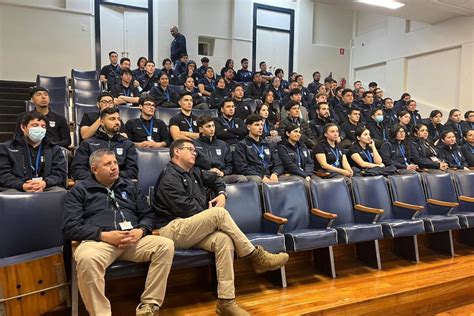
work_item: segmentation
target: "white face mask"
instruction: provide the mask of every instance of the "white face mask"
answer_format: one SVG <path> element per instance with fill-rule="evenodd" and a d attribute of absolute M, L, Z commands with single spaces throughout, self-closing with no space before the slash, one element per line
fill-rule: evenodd
<path fill-rule="evenodd" d="M 32 142 L 38 142 L 42 141 L 46 134 L 46 129 L 39 126 L 35 127 L 33 127 L 29 128 L 28 132 L 28 136 Z"/>

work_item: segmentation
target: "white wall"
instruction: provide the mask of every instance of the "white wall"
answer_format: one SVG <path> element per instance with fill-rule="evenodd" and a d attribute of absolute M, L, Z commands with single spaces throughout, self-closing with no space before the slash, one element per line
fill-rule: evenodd
<path fill-rule="evenodd" d="M 363 26 L 364 32 L 354 37 L 354 44 L 352 60 L 351 81 L 358 79 L 359 70 L 381 64 L 386 63 L 385 72 L 379 76 L 387 78 L 383 87 L 386 96 L 391 96 L 398 99 L 403 92 L 408 91 L 418 103 L 423 116 L 427 116 L 433 108 L 441 109 L 446 114 L 453 106 L 465 111 L 473 108 L 474 100 L 473 96 L 474 84 L 473 76 L 474 66 L 473 59 L 474 27 L 474 17 L 459 17 L 433 25 L 428 25 L 410 21 L 410 31 L 406 32 L 406 20 L 386 16 L 386 23 L 376 23 L 379 27 L 368 27 L 371 18 L 367 15 L 357 14 L 357 27 Z M 440 96 L 442 90 L 447 87 L 452 90 Z M 384 20 L 378 17 L 378 21 Z"/>
<path fill-rule="evenodd" d="M 65 9 L 65 1 L 47 1 L 37 5 L 38 1 L 1 1 L 0 2 L 0 42 L 4 43 L 0 47 L 0 78 L 4 80 L 13 80 L 34 81 L 37 73 L 54 76 L 69 75 L 71 68 L 86 69 L 91 69 L 95 67 L 94 59 L 93 34 L 93 17 L 91 12 Z M 71 5 L 80 0 L 71 0 Z M 90 8 L 89 4 L 85 7 Z"/>

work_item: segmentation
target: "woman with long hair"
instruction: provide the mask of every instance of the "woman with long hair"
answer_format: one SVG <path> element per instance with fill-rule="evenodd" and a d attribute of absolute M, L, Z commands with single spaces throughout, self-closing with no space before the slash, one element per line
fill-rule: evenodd
<path fill-rule="evenodd" d="M 446 130 L 441 133 L 440 137 L 440 141 L 437 147 L 440 159 L 444 160 L 448 164 L 449 168 L 468 171 L 468 165 L 456 141 L 456 135 L 454 131 L 450 130 Z"/>
<path fill-rule="evenodd" d="M 389 141 L 385 142 L 381 147 L 380 152 L 382 159 L 383 163 L 387 166 L 395 166 L 399 173 L 411 173 L 416 172 L 418 167 L 413 161 L 409 146 L 407 140 L 407 135 L 406 130 L 404 126 L 400 124 L 396 124 L 390 129 Z"/>
<path fill-rule="evenodd" d="M 351 166 L 362 170 L 385 166 L 382 161 L 382 159 L 376 148 L 374 140 L 371 138 L 371 134 L 369 130 L 364 126 L 360 126 L 356 128 L 355 134 L 356 140 L 350 147 L 348 156 Z"/>
<path fill-rule="evenodd" d="M 467 129 L 469 130 L 465 130 L 463 135 L 464 137 L 465 142 L 461 147 L 461 151 L 468 164 L 469 167 L 474 167 L 474 129 Z"/>
<path fill-rule="evenodd" d="M 430 140 L 428 136 L 429 136 L 428 127 L 424 124 L 420 123 L 414 126 L 413 131 L 414 141 L 410 145 L 410 151 L 412 155 L 413 162 L 421 168 L 444 171 L 448 169 L 448 164 L 440 159 L 435 147 Z"/>

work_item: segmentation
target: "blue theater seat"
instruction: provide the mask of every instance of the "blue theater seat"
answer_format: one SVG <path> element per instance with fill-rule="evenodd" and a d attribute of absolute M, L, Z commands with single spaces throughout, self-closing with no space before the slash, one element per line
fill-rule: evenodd
<path fill-rule="evenodd" d="M 172 108 L 158 107 L 156 108 L 155 117 L 164 121 L 167 126 L 169 126 L 169 123 L 171 118 L 181 112 L 179 108 Z"/>
<path fill-rule="evenodd" d="M 69 94 L 68 93 L 68 87 L 67 80 L 66 76 L 58 77 L 51 77 L 47 76 L 37 75 L 36 81 L 36 85 L 48 89 L 51 103 L 60 103 L 65 105 L 63 106 L 68 106 L 69 102 L 68 101 Z"/>
<path fill-rule="evenodd" d="M 218 110 L 216 109 L 201 110 L 199 109 L 193 109 L 193 114 L 197 116 L 206 115 L 210 116 L 215 118 L 218 117 Z"/>
<path fill-rule="evenodd" d="M 458 217 L 450 214 L 452 208 L 443 207 L 438 205 L 432 200 L 426 200 L 421 180 L 419 174 L 408 174 L 406 175 L 398 175 L 389 177 L 389 182 L 392 192 L 392 198 L 393 202 L 400 210 L 420 212 L 417 217 L 424 221 L 425 230 L 428 234 L 428 242 L 430 247 L 434 249 L 453 256 L 454 250 L 451 231 L 454 229 L 460 229 L 460 226 Z"/>
<path fill-rule="evenodd" d="M 100 91 L 101 89 L 101 85 L 99 80 L 97 79 L 90 79 L 78 78 L 74 77 L 72 80 L 72 89 L 75 90 L 96 91 Z"/>
<path fill-rule="evenodd" d="M 75 107 L 77 103 L 96 106 L 97 103 L 97 99 L 98 95 L 102 92 L 99 90 L 75 90 L 77 89 L 73 90 L 73 103 Z"/>
<path fill-rule="evenodd" d="M 343 178 L 311 180 L 311 195 L 313 206 L 314 207 L 324 211 L 336 214 L 333 226 L 337 231 L 339 244 L 356 244 L 357 257 L 366 264 L 375 268 L 381 269 L 380 255 L 379 250 L 378 239 L 383 239 L 383 234 L 381 224 L 376 223 L 378 218 L 384 212 L 381 210 L 377 210 L 360 207 L 354 208 L 352 202 L 349 190 Z"/>
<path fill-rule="evenodd" d="M 120 112 L 120 117 L 121 121 L 125 124 L 128 120 L 139 118 L 141 113 L 139 108 L 123 105 L 118 107 Z"/>
<path fill-rule="evenodd" d="M 463 228 L 474 228 L 474 172 L 453 172 L 453 177 L 457 195 L 458 195 L 459 207 L 452 213 L 459 217 L 461 226 Z"/>
<path fill-rule="evenodd" d="M 73 69 L 71 71 L 71 78 L 83 79 L 94 80 L 98 80 L 99 78 L 98 74 L 96 70 L 86 71 L 84 71 Z"/>
<path fill-rule="evenodd" d="M 142 191 L 146 196 L 151 197 L 152 195 L 152 189 L 156 183 L 157 180 L 162 171 L 167 165 L 170 160 L 169 152 L 169 148 L 136 148 L 137 153 L 138 175 L 138 184 L 141 188 Z"/>
<path fill-rule="evenodd" d="M 384 236 L 387 238 L 393 238 L 394 252 L 400 256 L 408 259 L 412 261 L 419 262 L 418 246 L 416 235 L 425 233 L 423 220 L 415 218 L 418 212 L 397 212 L 392 205 L 388 184 L 386 178 L 382 176 L 376 176 L 374 177 L 352 177 L 352 187 L 355 204 L 376 209 L 380 209 L 384 211 L 378 218 L 377 222 L 381 224 Z"/>
<path fill-rule="evenodd" d="M 52 111 L 60 115 L 65 117 L 68 122 L 70 121 L 69 108 L 69 106 L 64 104 L 65 103 L 50 102 L 49 107 Z M 28 100 L 26 101 L 25 102 L 26 110 L 27 112 L 32 111 L 36 108 L 35 107 L 33 103 L 29 100 Z"/>
<path fill-rule="evenodd" d="M 332 246 L 337 244 L 337 231 L 331 228 L 331 224 L 333 220 L 333 216 L 322 212 L 313 210 L 309 207 L 307 194 L 304 183 L 301 180 L 275 183 L 264 183 L 262 188 L 263 192 L 264 208 L 266 212 L 288 220 L 288 222 L 280 228 L 280 232 L 285 235 L 285 242 L 286 248 L 290 251 L 295 251 L 313 250 L 314 261 L 318 268 L 330 276 L 335 277 L 335 273 Z M 275 225 L 266 224 L 275 227 Z"/>

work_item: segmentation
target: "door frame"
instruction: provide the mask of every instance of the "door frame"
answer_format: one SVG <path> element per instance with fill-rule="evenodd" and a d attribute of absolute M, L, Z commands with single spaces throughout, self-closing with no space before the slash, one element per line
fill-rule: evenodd
<path fill-rule="evenodd" d="M 153 0 L 148 0 L 148 8 L 146 8 L 135 6 L 117 3 L 111 2 L 104 0 L 94 0 L 94 4 L 95 44 L 95 50 L 96 70 L 100 71 L 102 67 L 101 62 L 101 43 L 100 10 L 100 5 L 107 5 L 131 9 L 148 13 L 148 59 L 153 59 L 153 45 L 154 47 L 153 38 Z"/>
<path fill-rule="evenodd" d="M 258 3 L 254 3 L 253 12 L 253 21 L 252 52 L 252 71 L 255 72 L 257 68 L 256 61 L 257 39 L 257 31 L 258 29 L 288 33 L 290 37 L 289 48 L 288 75 L 293 71 L 294 44 L 294 9 L 290 9 L 266 5 Z M 282 13 L 290 15 L 290 30 L 259 25 L 257 23 L 257 10 L 264 10 L 274 12 Z"/>

